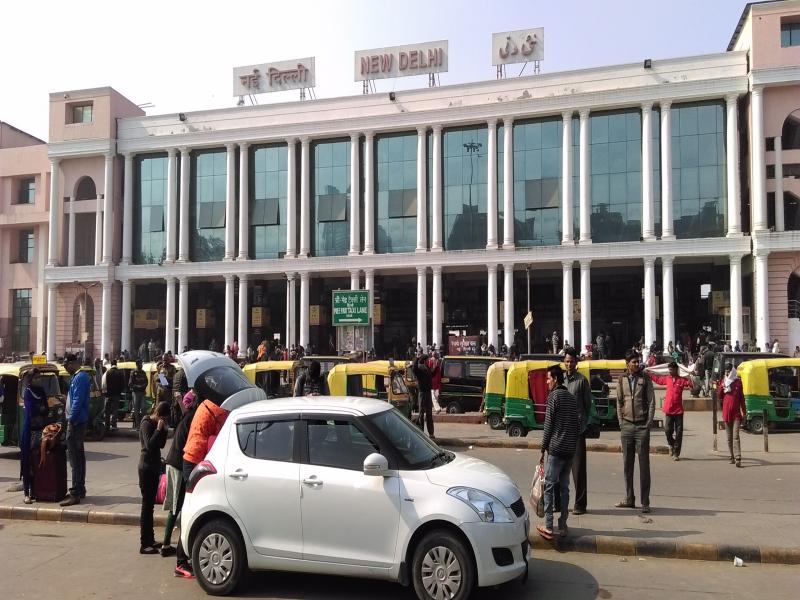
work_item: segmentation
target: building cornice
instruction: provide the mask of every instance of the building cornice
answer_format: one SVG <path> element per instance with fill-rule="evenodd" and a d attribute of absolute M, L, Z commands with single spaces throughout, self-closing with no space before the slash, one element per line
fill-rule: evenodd
<path fill-rule="evenodd" d="M 800 246 L 800 231 L 792 231 L 774 232 L 767 231 L 753 233 L 753 247 L 754 251 L 769 253 L 776 252 L 796 252 Z"/>
<path fill-rule="evenodd" d="M 800 83 L 800 65 L 787 66 L 771 68 L 755 69 L 748 75 L 749 84 L 751 89 L 756 86 L 768 86 L 791 85 Z"/>
<path fill-rule="evenodd" d="M 116 152 L 116 145 L 115 140 L 107 138 L 99 138 L 97 139 L 88 139 L 48 143 L 48 157 L 52 159 L 73 158 L 104 155 Z"/>

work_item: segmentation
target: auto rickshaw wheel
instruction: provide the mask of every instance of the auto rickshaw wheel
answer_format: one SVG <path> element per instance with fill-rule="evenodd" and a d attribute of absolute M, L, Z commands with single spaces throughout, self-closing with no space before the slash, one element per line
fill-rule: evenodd
<path fill-rule="evenodd" d="M 449 414 L 459 414 L 463 412 L 460 402 L 454 400 L 448 403 L 445 411 Z"/>
<path fill-rule="evenodd" d="M 763 431 L 764 427 L 763 417 L 759 416 L 755 416 L 749 421 L 747 425 L 750 432 L 757 435 L 763 435 Z"/>
<path fill-rule="evenodd" d="M 494 412 L 489 414 L 487 421 L 490 428 L 494 430 L 498 430 L 503 428 L 502 419 L 501 414 Z"/>
<path fill-rule="evenodd" d="M 514 422 L 509 425 L 507 430 L 509 437 L 523 437 L 525 433 L 523 428 L 520 423 Z"/>

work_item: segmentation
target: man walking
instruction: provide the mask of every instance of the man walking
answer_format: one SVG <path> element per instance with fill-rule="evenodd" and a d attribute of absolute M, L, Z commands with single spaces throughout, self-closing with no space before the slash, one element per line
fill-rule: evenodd
<path fill-rule="evenodd" d="M 564 365 L 566 369 L 565 380 L 565 387 L 575 398 L 577 405 L 579 424 L 579 434 L 577 438 L 577 444 L 571 468 L 575 489 L 575 498 L 573 514 L 580 515 L 586 513 L 587 503 L 586 438 L 586 432 L 591 406 L 591 396 L 589 384 L 585 377 L 577 371 L 578 358 L 577 351 L 573 348 L 566 348 L 564 359 Z"/>
<path fill-rule="evenodd" d="M 547 371 L 547 386 L 549 391 L 544 426 L 540 463 L 545 465 L 544 504 L 545 524 L 536 526 L 540 536 L 549 540 L 553 539 L 554 494 L 558 485 L 561 501 L 561 510 L 559 520 L 559 531 L 561 538 L 568 534 L 567 522 L 569 513 L 569 480 L 570 466 L 575 453 L 580 424 L 576 399 L 564 386 L 564 374 L 559 366 L 550 366 Z M 545 451 L 548 459 L 545 464 Z"/>
<path fill-rule="evenodd" d="M 420 426 L 424 422 L 427 426 L 429 437 L 434 439 L 434 426 L 432 410 L 432 400 L 431 396 L 432 386 L 432 377 L 431 372 L 427 364 L 427 357 L 420 353 L 414 359 L 412 365 L 412 370 L 417 380 L 419 395 L 419 409 L 418 407 Z"/>
<path fill-rule="evenodd" d="M 684 389 L 692 389 L 693 385 L 689 379 L 678 376 L 678 364 L 674 361 L 668 364 L 669 376 L 663 376 L 652 373 L 648 373 L 652 382 L 666 387 L 666 393 L 663 406 L 663 411 L 665 415 L 665 431 L 667 442 L 670 448 L 670 454 L 676 462 L 680 460 L 683 429 L 683 414 L 682 395 Z"/>
<path fill-rule="evenodd" d="M 640 475 L 640 498 L 643 513 L 650 513 L 650 476 L 649 455 L 650 427 L 655 411 L 655 400 L 652 382 L 639 371 L 640 357 L 636 352 L 628 350 L 625 357 L 628 370 L 617 379 L 617 409 L 623 455 L 626 498 L 614 505 L 618 508 L 635 508 L 635 496 L 633 486 L 633 472 L 635 458 L 638 458 Z"/>
<path fill-rule="evenodd" d="M 106 397 L 105 408 L 105 422 L 107 431 L 116 430 L 119 406 L 124 389 L 124 375 L 117 367 L 117 359 L 112 359 L 108 370 L 103 377 L 103 390 Z"/>
<path fill-rule="evenodd" d="M 133 425 L 133 429 L 138 429 L 144 413 L 145 403 L 145 393 L 147 386 L 147 376 L 142 368 L 142 360 L 137 360 L 135 364 L 136 368 L 131 373 L 129 379 L 128 386 L 132 393 L 133 399 L 132 413 Z"/>
<path fill-rule="evenodd" d="M 86 494 L 85 482 L 86 466 L 84 443 L 89 415 L 89 396 L 91 387 L 89 374 L 85 371 L 79 370 L 80 366 L 76 356 L 70 353 L 65 356 L 65 368 L 71 377 L 66 407 L 67 430 L 66 441 L 72 477 L 72 485 L 69 490 L 69 494 L 59 505 L 64 506 L 71 506 L 79 503 Z"/>

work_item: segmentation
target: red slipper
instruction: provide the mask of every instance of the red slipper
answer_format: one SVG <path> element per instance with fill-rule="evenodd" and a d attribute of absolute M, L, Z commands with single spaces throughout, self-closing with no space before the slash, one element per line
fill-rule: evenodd
<path fill-rule="evenodd" d="M 535 528 L 541 537 L 547 540 L 553 540 L 553 532 L 542 525 L 539 525 Z"/>

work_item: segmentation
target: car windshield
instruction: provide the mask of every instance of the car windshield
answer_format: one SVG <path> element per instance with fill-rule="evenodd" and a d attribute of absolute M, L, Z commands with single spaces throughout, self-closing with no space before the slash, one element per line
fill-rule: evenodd
<path fill-rule="evenodd" d="M 369 420 L 378 428 L 404 458 L 410 469 L 424 469 L 444 464 L 437 458 L 444 457 L 444 462 L 448 462 L 446 453 L 431 440 L 417 427 L 396 410 L 391 409 L 370 416 Z"/>

